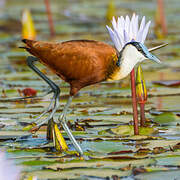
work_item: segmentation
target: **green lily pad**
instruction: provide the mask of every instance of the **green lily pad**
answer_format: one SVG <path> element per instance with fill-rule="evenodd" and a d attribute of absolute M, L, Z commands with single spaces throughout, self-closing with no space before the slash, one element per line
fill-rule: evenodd
<path fill-rule="evenodd" d="M 160 180 L 160 179 L 167 180 L 172 179 L 176 179 L 178 180 L 180 176 L 180 171 L 178 170 L 166 171 L 168 170 L 162 171 L 162 169 L 159 169 L 159 171 L 145 173 L 139 174 L 141 175 L 136 175 L 135 178 L 139 180 L 155 180 L 159 179 Z"/>
<path fill-rule="evenodd" d="M 106 130 L 100 131 L 99 134 L 101 134 L 112 133 L 116 135 L 124 135 L 129 136 L 127 135 L 131 136 L 134 135 L 134 127 L 131 125 L 120 125 L 120 126 Z M 142 135 L 151 135 L 155 133 L 157 133 L 157 129 L 156 129 L 152 127 L 139 127 L 139 134 Z"/>
<path fill-rule="evenodd" d="M 90 168 L 97 167 L 106 168 L 117 169 L 122 168 L 131 164 L 132 167 L 138 167 L 142 165 L 150 165 L 155 164 L 156 161 L 152 159 L 148 159 L 132 160 L 119 160 L 115 161 L 110 159 L 109 160 L 103 159 L 105 160 L 91 159 L 93 160 L 84 161 L 80 160 L 75 162 L 59 163 L 54 164 L 49 166 L 46 166 L 45 169 L 49 169 L 57 171 L 59 169 L 65 170 L 66 169 L 83 168 Z"/>
<path fill-rule="evenodd" d="M 19 138 L 25 136 L 29 136 L 32 134 L 30 132 L 18 131 L 0 131 L 0 139 L 3 140 L 10 139 L 14 139 Z"/>
<path fill-rule="evenodd" d="M 175 115 L 172 113 L 163 113 L 159 115 L 157 115 L 154 119 L 154 121 L 161 124 L 167 124 L 172 122 L 176 120 Z"/>
<path fill-rule="evenodd" d="M 35 176 L 39 179 L 81 179 L 83 180 L 86 176 L 88 179 L 88 175 L 91 179 L 92 177 L 96 178 L 98 177 L 101 178 L 112 177 L 113 175 L 122 176 L 129 176 L 131 173 L 131 171 L 122 171 L 118 170 L 106 169 L 86 168 L 80 169 L 80 168 L 78 169 L 71 169 L 63 171 L 55 171 L 47 170 L 35 171 L 30 173 L 26 173 L 26 175 L 31 176 Z"/>

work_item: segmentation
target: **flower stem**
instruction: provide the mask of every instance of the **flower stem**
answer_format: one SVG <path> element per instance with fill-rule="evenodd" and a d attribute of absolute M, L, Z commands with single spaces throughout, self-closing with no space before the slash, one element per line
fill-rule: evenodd
<path fill-rule="evenodd" d="M 145 120 L 146 122 L 145 117 L 145 109 L 144 111 L 145 104 L 143 103 L 139 103 L 140 107 L 140 126 L 143 127 L 145 126 Z"/>
<path fill-rule="evenodd" d="M 48 21 L 49 25 L 50 33 L 52 37 L 55 35 L 55 31 L 53 22 L 52 13 L 51 12 L 49 0 L 44 0 L 45 6 L 46 6 L 46 10 L 48 17 Z"/>
<path fill-rule="evenodd" d="M 163 34 L 163 35 L 167 35 L 167 28 L 165 15 L 164 10 L 164 1 L 162 0 L 157 0 L 158 11 L 159 13 L 160 18 L 159 21 L 160 21 Z"/>
<path fill-rule="evenodd" d="M 138 122 L 138 117 L 137 104 L 136 93 L 135 78 L 135 73 L 134 69 L 133 69 L 130 74 L 131 80 L 131 91 L 132 97 L 133 113 L 134 129 L 134 135 L 139 135 Z"/>

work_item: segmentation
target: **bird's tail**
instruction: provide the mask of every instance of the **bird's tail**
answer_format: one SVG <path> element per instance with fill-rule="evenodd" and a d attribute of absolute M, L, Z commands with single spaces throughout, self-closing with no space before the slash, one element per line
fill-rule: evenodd
<path fill-rule="evenodd" d="M 33 40 L 27 39 L 22 39 L 22 42 L 29 46 L 32 46 L 33 43 L 37 41 Z"/>
<path fill-rule="evenodd" d="M 56 43 L 52 43 L 41 41 L 31 40 L 27 39 L 23 39 L 22 42 L 25 43 L 25 47 L 20 47 L 26 50 L 31 54 L 39 59 L 42 63 L 47 65 L 51 64 L 51 62 L 54 57 L 54 55 L 52 49 L 54 49 L 54 46 L 55 48 L 57 44 Z"/>
<path fill-rule="evenodd" d="M 26 46 L 20 47 L 18 48 L 22 48 L 26 50 L 30 53 L 35 56 L 37 56 L 36 51 L 34 49 L 35 45 L 37 42 L 38 41 L 27 39 L 22 39 L 22 42 L 26 44 Z"/>

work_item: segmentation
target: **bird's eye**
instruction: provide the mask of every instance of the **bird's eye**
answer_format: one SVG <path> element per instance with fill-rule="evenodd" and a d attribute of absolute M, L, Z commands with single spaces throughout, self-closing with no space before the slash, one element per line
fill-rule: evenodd
<path fill-rule="evenodd" d="M 139 44 L 140 43 L 135 42 L 134 45 L 135 43 L 136 48 L 138 51 L 142 51 L 142 49 Z"/>
<path fill-rule="evenodd" d="M 141 51 L 141 46 L 140 48 L 139 43 L 137 46 L 137 50 L 140 51 Z"/>

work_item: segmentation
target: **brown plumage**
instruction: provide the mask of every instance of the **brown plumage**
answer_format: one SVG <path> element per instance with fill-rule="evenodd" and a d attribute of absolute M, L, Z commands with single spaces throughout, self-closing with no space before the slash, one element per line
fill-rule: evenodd
<path fill-rule="evenodd" d="M 60 88 L 41 72 L 33 63 L 38 60 L 47 66 L 53 71 L 62 79 L 70 84 L 70 95 L 66 104 L 61 114 L 58 119 L 58 123 L 60 123 L 66 132 L 77 151 L 83 156 L 83 151 L 75 139 L 68 127 L 66 122 L 66 118 L 67 110 L 72 100 L 74 95 L 83 87 L 103 81 L 108 80 L 119 80 L 127 76 L 132 70 L 136 64 L 148 58 L 157 62 L 159 62 L 158 58 L 148 52 L 144 45 L 135 41 L 127 43 L 118 54 L 115 49 L 111 46 L 101 42 L 96 41 L 84 40 L 78 40 L 70 41 L 59 43 L 52 43 L 30 40 L 24 39 L 23 41 L 26 45 L 25 49 L 37 58 L 31 56 L 27 57 L 27 62 L 28 66 L 42 78 L 49 86 L 53 95 L 51 102 L 47 109 L 38 117 L 36 119 L 40 123 L 36 123 L 38 128 L 39 127 L 48 121 L 51 123 L 54 115 L 59 106 Z M 40 118 L 50 111 L 52 110 L 47 118 L 46 117 L 42 122 Z M 52 130 L 54 135 L 54 130 Z M 57 142 L 57 139 L 54 140 Z"/>
<path fill-rule="evenodd" d="M 54 94 L 52 98 L 49 106 L 41 115 L 36 118 L 36 125 L 35 129 L 37 129 L 42 125 L 48 121 L 50 123 L 55 113 L 59 106 L 59 102 L 60 90 L 58 86 L 47 77 L 34 65 L 34 61 L 38 60 L 42 63 L 50 68 L 56 74 L 62 79 L 70 84 L 70 95 L 61 115 L 58 119 L 58 121 L 63 127 L 77 151 L 81 155 L 83 155 L 83 151 L 73 136 L 66 123 L 66 118 L 67 110 L 72 100 L 73 96 L 77 94 L 80 89 L 86 86 L 110 79 L 119 79 L 119 74 L 120 68 L 117 64 L 118 59 L 116 50 L 111 46 L 102 42 L 86 40 L 78 40 L 70 41 L 59 43 L 53 43 L 37 41 L 24 39 L 23 41 L 26 45 L 25 49 L 36 57 L 31 56 L 27 58 L 27 62 L 28 66 L 38 74 L 50 87 L 51 91 Z M 51 108 L 52 110 L 48 117 L 41 121 L 41 117 L 48 113 Z"/>
<path fill-rule="evenodd" d="M 118 67 L 116 66 L 117 58 L 116 50 L 111 46 L 102 42 L 95 41 L 89 40 L 76 40 L 59 43 L 53 43 L 38 41 L 24 39 L 23 41 L 26 45 L 25 49 L 33 55 L 40 59 L 40 62 L 47 66 L 53 71 L 62 79 L 70 84 L 70 95 L 73 96 L 82 88 L 86 86 L 100 82 L 106 80 L 115 72 Z"/>

